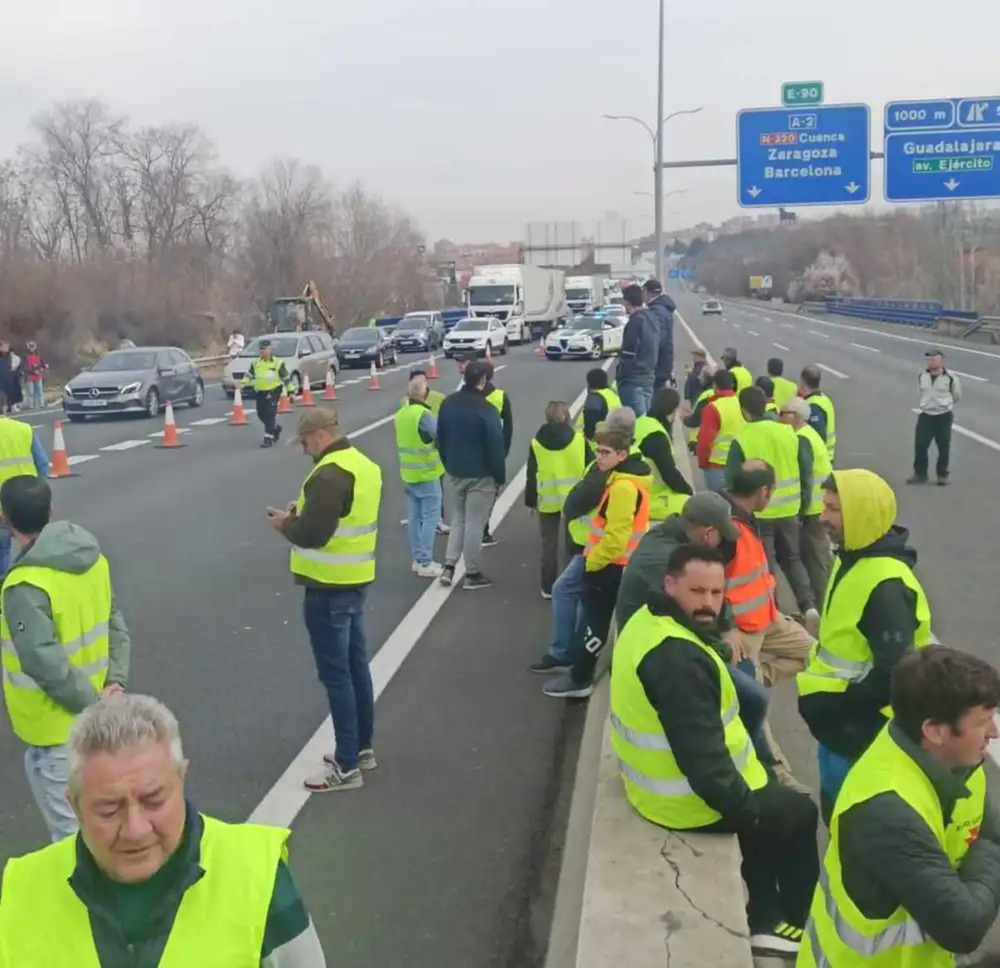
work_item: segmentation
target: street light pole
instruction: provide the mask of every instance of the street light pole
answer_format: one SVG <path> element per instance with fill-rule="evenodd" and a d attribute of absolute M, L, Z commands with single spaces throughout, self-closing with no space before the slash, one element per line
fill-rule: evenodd
<path fill-rule="evenodd" d="M 664 36 L 665 0 L 659 0 L 658 49 L 658 65 L 657 126 L 655 138 L 654 183 L 654 212 L 656 247 L 655 269 L 656 277 L 662 284 L 663 274 L 663 195 L 662 191 L 663 171 L 664 90 Z"/>

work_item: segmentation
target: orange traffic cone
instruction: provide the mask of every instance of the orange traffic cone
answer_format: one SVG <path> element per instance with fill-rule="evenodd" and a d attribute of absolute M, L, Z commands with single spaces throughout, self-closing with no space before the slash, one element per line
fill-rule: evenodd
<path fill-rule="evenodd" d="M 438 379 L 439 375 L 436 360 L 434 354 L 431 353 L 428 364 L 426 375 L 426 379 Z"/>
<path fill-rule="evenodd" d="M 162 442 L 156 445 L 159 449 L 173 449 L 187 446 L 179 441 L 174 415 L 172 403 L 168 400 L 166 404 L 164 429 Z"/>
<path fill-rule="evenodd" d="M 485 359 L 488 361 L 492 361 L 491 343 L 487 340 L 485 351 Z"/>
<path fill-rule="evenodd" d="M 316 405 L 315 401 L 312 395 L 309 381 L 306 381 L 302 386 L 301 398 L 298 404 L 303 407 L 315 407 Z"/>
<path fill-rule="evenodd" d="M 242 400 L 241 388 L 238 384 L 235 388 L 232 413 L 229 423 L 232 426 L 248 426 L 248 423 Z"/>
<path fill-rule="evenodd" d="M 282 388 L 277 410 L 278 413 L 287 413 L 293 410 L 290 398 L 284 385 Z"/>
<path fill-rule="evenodd" d="M 48 476 L 53 479 L 77 476 L 70 468 L 61 421 L 57 421 L 54 426 L 53 452 Z"/>
<path fill-rule="evenodd" d="M 374 361 L 372 361 L 370 369 L 370 376 L 367 388 L 369 390 L 380 390 L 379 375 Z"/>
<path fill-rule="evenodd" d="M 544 336 L 540 336 L 538 344 L 534 351 L 535 355 L 545 356 L 544 341 Z"/>
<path fill-rule="evenodd" d="M 325 385 L 322 400 L 337 400 L 335 384 L 335 373 L 332 365 L 330 365 L 327 371 Z"/>

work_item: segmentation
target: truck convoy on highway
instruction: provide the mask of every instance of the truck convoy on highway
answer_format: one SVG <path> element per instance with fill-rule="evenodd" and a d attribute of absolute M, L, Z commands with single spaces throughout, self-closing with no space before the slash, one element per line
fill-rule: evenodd
<path fill-rule="evenodd" d="M 600 308 L 604 305 L 605 275 L 593 275 L 568 276 L 565 281 L 566 302 L 569 309 L 575 316 Z"/>
<path fill-rule="evenodd" d="M 507 328 L 508 343 L 515 344 L 539 338 L 568 317 L 563 270 L 525 265 L 476 266 L 469 283 L 467 298 L 468 315 L 477 318 L 492 316 L 501 320 Z"/>

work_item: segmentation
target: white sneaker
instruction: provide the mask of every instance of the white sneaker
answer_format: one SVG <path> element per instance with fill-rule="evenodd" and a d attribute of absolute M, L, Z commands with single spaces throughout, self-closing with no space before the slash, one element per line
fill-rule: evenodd
<path fill-rule="evenodd" d="M 806 609 L 804 616 L 805 628 L 814 639 L 818 637 L 820 622 L 820 616 L 819 612 L 816 608 Z"/>
<path fill-rule="evenodd" d="M 405 518 L 400 521 L 401 526 L 405 528 L 408 527 L 409 522 L 408 519 L 409 518 Z"/>
<path fill-rule="evenodd" d="M 443 568 L 442 564 L 433 561 L 426 564 L 421 564 L 415 563 L 413 571 L 418 577 L 429 578 L 438 578 L 442 575 Z"/>

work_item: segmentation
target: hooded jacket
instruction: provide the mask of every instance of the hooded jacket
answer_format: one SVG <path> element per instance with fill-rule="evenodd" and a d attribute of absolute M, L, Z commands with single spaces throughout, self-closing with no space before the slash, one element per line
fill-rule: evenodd
<path fill-rule="evenodd" d="M 48 697 L 71 713 L 78 713 L 97 700 L 98 694 L 84 673 L 70 665 L 55 626 L 52 603 L 47 592 L 27 582 L 3 586 L 2 607 L 23 672 L 37 683 Z M 83 574 L 96 563 L 101 552 L 95 537 L 80 526 L 65 521 L 57 521 L 46 526 L 15 560 L 8 575 L 25 566 L 41 567 L 72 574 Z M 130 662 L 130 636 L 113 594 L 109 622 L 109 664 L 107 684 L 127 685 Z"/>
<path fill-rule="evenodd" d="M 673 315 L 677 305 L 670 296 L 662 292 L 647 302 L 647 310 L 657 324 L 658 342 L 658 352 L 655 373 L 655 386 L 667 385 L 673 374 L 674 362 L 673 329 L 674 320 Z"/>
<path fill-rule="evenodd" d="M 542 447 L 552 451 L 562 451 L 575 440 L 576 432 L 572 424 L 562 423 L 546 423 L 539 429 L 534 438 Z M 526 475 L 525 496 L 525 506 L 533 509 L 537 507 L 537 461 L 534 448 L 529 447 Z M 590 445 L 584 441 L 584 468 L 588 466 L 594 458 Z"/>
<path fill-rule="evenodd" d="M 638 309 L 630 315 L 625 327 L 616 372 L 616 380 L 621 383 L 652 387 L 655 377 L 659 348 L 659 335 L 656 321 L 647 309 Z"/>
<path fill-rule="evenodd" d="M 885 724 L 885 719 L 878 710 L 889 704 L 891 673 L 899 659 L 915 645 L 917 597 L 901 580 L 893 578 L 881 582 L 872 590 L 857 626 L 872 651 L 874 667 L 864 679 L 850 684 L 844 693 L 818 693 L 799 698 L 799 711 L 816 740 L 835 753 L 852 760 L 860 756 Z M 895 496 L 888 484 L 874 473 L 860 469 L 833 471 L 841 506 L 844 538 L 837 554 L 841 566 L 826 593 L 828 602 L 837 585 L 855 564 L 863 559 L 877 557 L 897 558 L 912 569 L 917 563 L 917 552 L 907 544 L 909 530 L 895 524 L 896 508 Z"/>
<path fill-rule="evenodd" d="M 590 546 L 586 559 L 586 573 L 595 572 L 613 564 L 626 550 L 634 529 L 634 520 L 637 507 L 637 492 L 639 487 L 649 487 L 652 479 L 650 468 L 641 458 L 634 454 L 630 454 L 620 462 L 608 476 L 606 488 L 607 497 L 598 504 L 604 509 L 605 526 L 603 535 L 597 543 Z"/>

